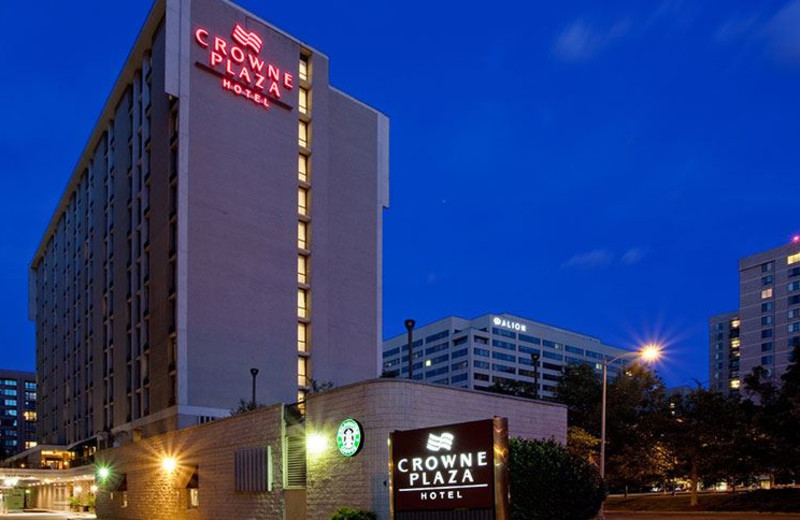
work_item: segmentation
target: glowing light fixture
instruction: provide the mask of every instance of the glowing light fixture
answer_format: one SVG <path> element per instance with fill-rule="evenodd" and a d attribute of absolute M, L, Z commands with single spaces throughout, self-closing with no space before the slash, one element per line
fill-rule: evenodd
<path fill-rule="evenodd" d="M 656 361 L 660 358 L 662 353 L 660 345 L 652 344 L 648 344 L 641 349 L 639 353 L 642 360 L 646 362 L 652 362 Z"/>
<path fill-rule="evenodd" d="M 797 234 L 792 237 L 792 242 L 796 244 L 796 243 L 800 243 L 800 234 Z"/>
<path fill-rule="evenodd" d="M 93 493 L 96 493 L 98 491 L 98 487 L 97 485 L 93 485 L 90 487 L 90 491 Z"/>
<path fill-rule="evenodd" d="M 326 437 L 320 434 L 316 433 L 307 436 L 306 444 L 307 452 L 313 455 L 319 455 L 325 452 L 328 446 L 328 441 Z"/>
<path fill-rule="evenodd" d="M 100 466 L 97 470 L 97 476 L 99 480 L 104 481 L 110 476 L 110 470 L 109 468 L 104 466 Z"/>
<path fill-rule="evenodd" d="M 74 492 L 77 494 L 80 494 L 83 490 L 82 486 L 75 486 L 74 488 Z"/>
<path fill-rule="evenodd" d="M 177 467 L 177 462 L 175 458 L 170 456 L 162 458 L 162 469 L 167 473 L 172 473 Z"/>

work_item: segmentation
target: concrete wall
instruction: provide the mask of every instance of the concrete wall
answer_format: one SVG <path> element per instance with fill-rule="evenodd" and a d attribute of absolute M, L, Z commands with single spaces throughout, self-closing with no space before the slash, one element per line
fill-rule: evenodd
<path fill-rule="evenodd" d="M 345 506 L 365 508 L 377 512 L 379 520 L 389 519 L 388 470 L 388 436 L 391 431 L 413 429 L 502 416 L 509 418 L 509 436 L 533 439 L 553 439 L 566 443 L 567 409 L 561 405 L 400 380 L 382 379 L 341 388 L 311 396 L 307 406 L 306 435 L 319 434 L 328 439 L 328 448 L 321 454 L 308 454 L 307 520 L 327 520 L 338 507 Z M 351 459 L 338 454 L 335 443 L 336 430 L 342 420 L 349 417 L 358 420 L 364 428 L 364 444 L 361 452 Z"/>
<path fill-rule="evenodd" d="M 281 404 L 253 412 L 149 438 L 126 446 L 102 452 L 97 458 L 111 467 L 112 475 L 106 484 L 100 483 L 97 501 L 97 517 L 105 520 L 126 519 L 169 520 L 192 519 L 230 519 L 282 518 L 284 506 L 283 475 L 281 443 L 283 421 Z M 261 446 L 272 446 L 274 485 L 272 492 L 256 493 L 236 493 L 234 487 L 234 458 L 236 450 Z M 190 509 L 187 484 L 196 468 L 199 478 L 199 508 Z M 160 467 L 164 455 L 174 456 L 180 465 L 170 476 Z M 127 482 L 127 507 L 122 507 L 122 493 L 114 490 L 124 474 Z"/>

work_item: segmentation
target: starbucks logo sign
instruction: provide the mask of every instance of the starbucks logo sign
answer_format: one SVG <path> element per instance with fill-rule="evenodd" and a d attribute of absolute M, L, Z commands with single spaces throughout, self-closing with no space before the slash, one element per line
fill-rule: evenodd
<path fill-rule="evenodd" d="M 361 425 L 356 420 L 348 418 L 340 424 L 337 433 L 337 444 L 339 452 L 346 457 L 351 457 L 356 455 L 361 449 L 363 442 L 363 434 Z"/>

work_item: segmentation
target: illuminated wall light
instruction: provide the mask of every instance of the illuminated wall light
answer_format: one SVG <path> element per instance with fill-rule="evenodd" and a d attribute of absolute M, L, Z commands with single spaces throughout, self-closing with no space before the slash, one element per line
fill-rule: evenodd
<path fill-rule="evenodd" d="M 82 492 L 83 490 L 82 486 L 75 486 L 74 488 L 74 492 L 78 494 Z"/>
<path fill-rule="evenodd" d="M 110 470 L 108 467 L 100 466 L 97 470 L 97 476 L 99 480 L 104 481 L 110 476 Z"/>
<path fill-rule="evenodd" d="M 177 462 L 175 458 L 171 457 L 164 457 L 162 460 L 162 469 L 167 473 L 172 473 L 177 467 Z"/>
<path fill-rule="evenodd" d="M 98 491 L 98 487 L 97 485 L 93 485 L 90 487 L 90 491 L 93 493 L 96 493 Z"/>
<path fill-rule="evenodd" d="M 320 434 L 311 434 L 307 436 L 306 444 L 307 452 L 312 455 L 319 455 L 325 452 L 328 446 L 328 442 L 326 437 Z"/>

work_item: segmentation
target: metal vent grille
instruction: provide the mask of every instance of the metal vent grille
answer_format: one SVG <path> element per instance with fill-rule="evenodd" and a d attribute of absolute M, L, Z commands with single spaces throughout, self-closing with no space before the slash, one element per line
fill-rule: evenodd
<path fill-rule="evenodd" d="M 306 446 L 305 435 L 292 435 L 286 437 L 286 487 L 306 487 Z"/>
<path fill-rule="evenodd" d="M 258 492 L 271 491 L 272 486 L 271 463 L 271 451 L 269 447 L 257 447 L 238 450 L 235 453 L 235 490 L 238 492 Z"/>

